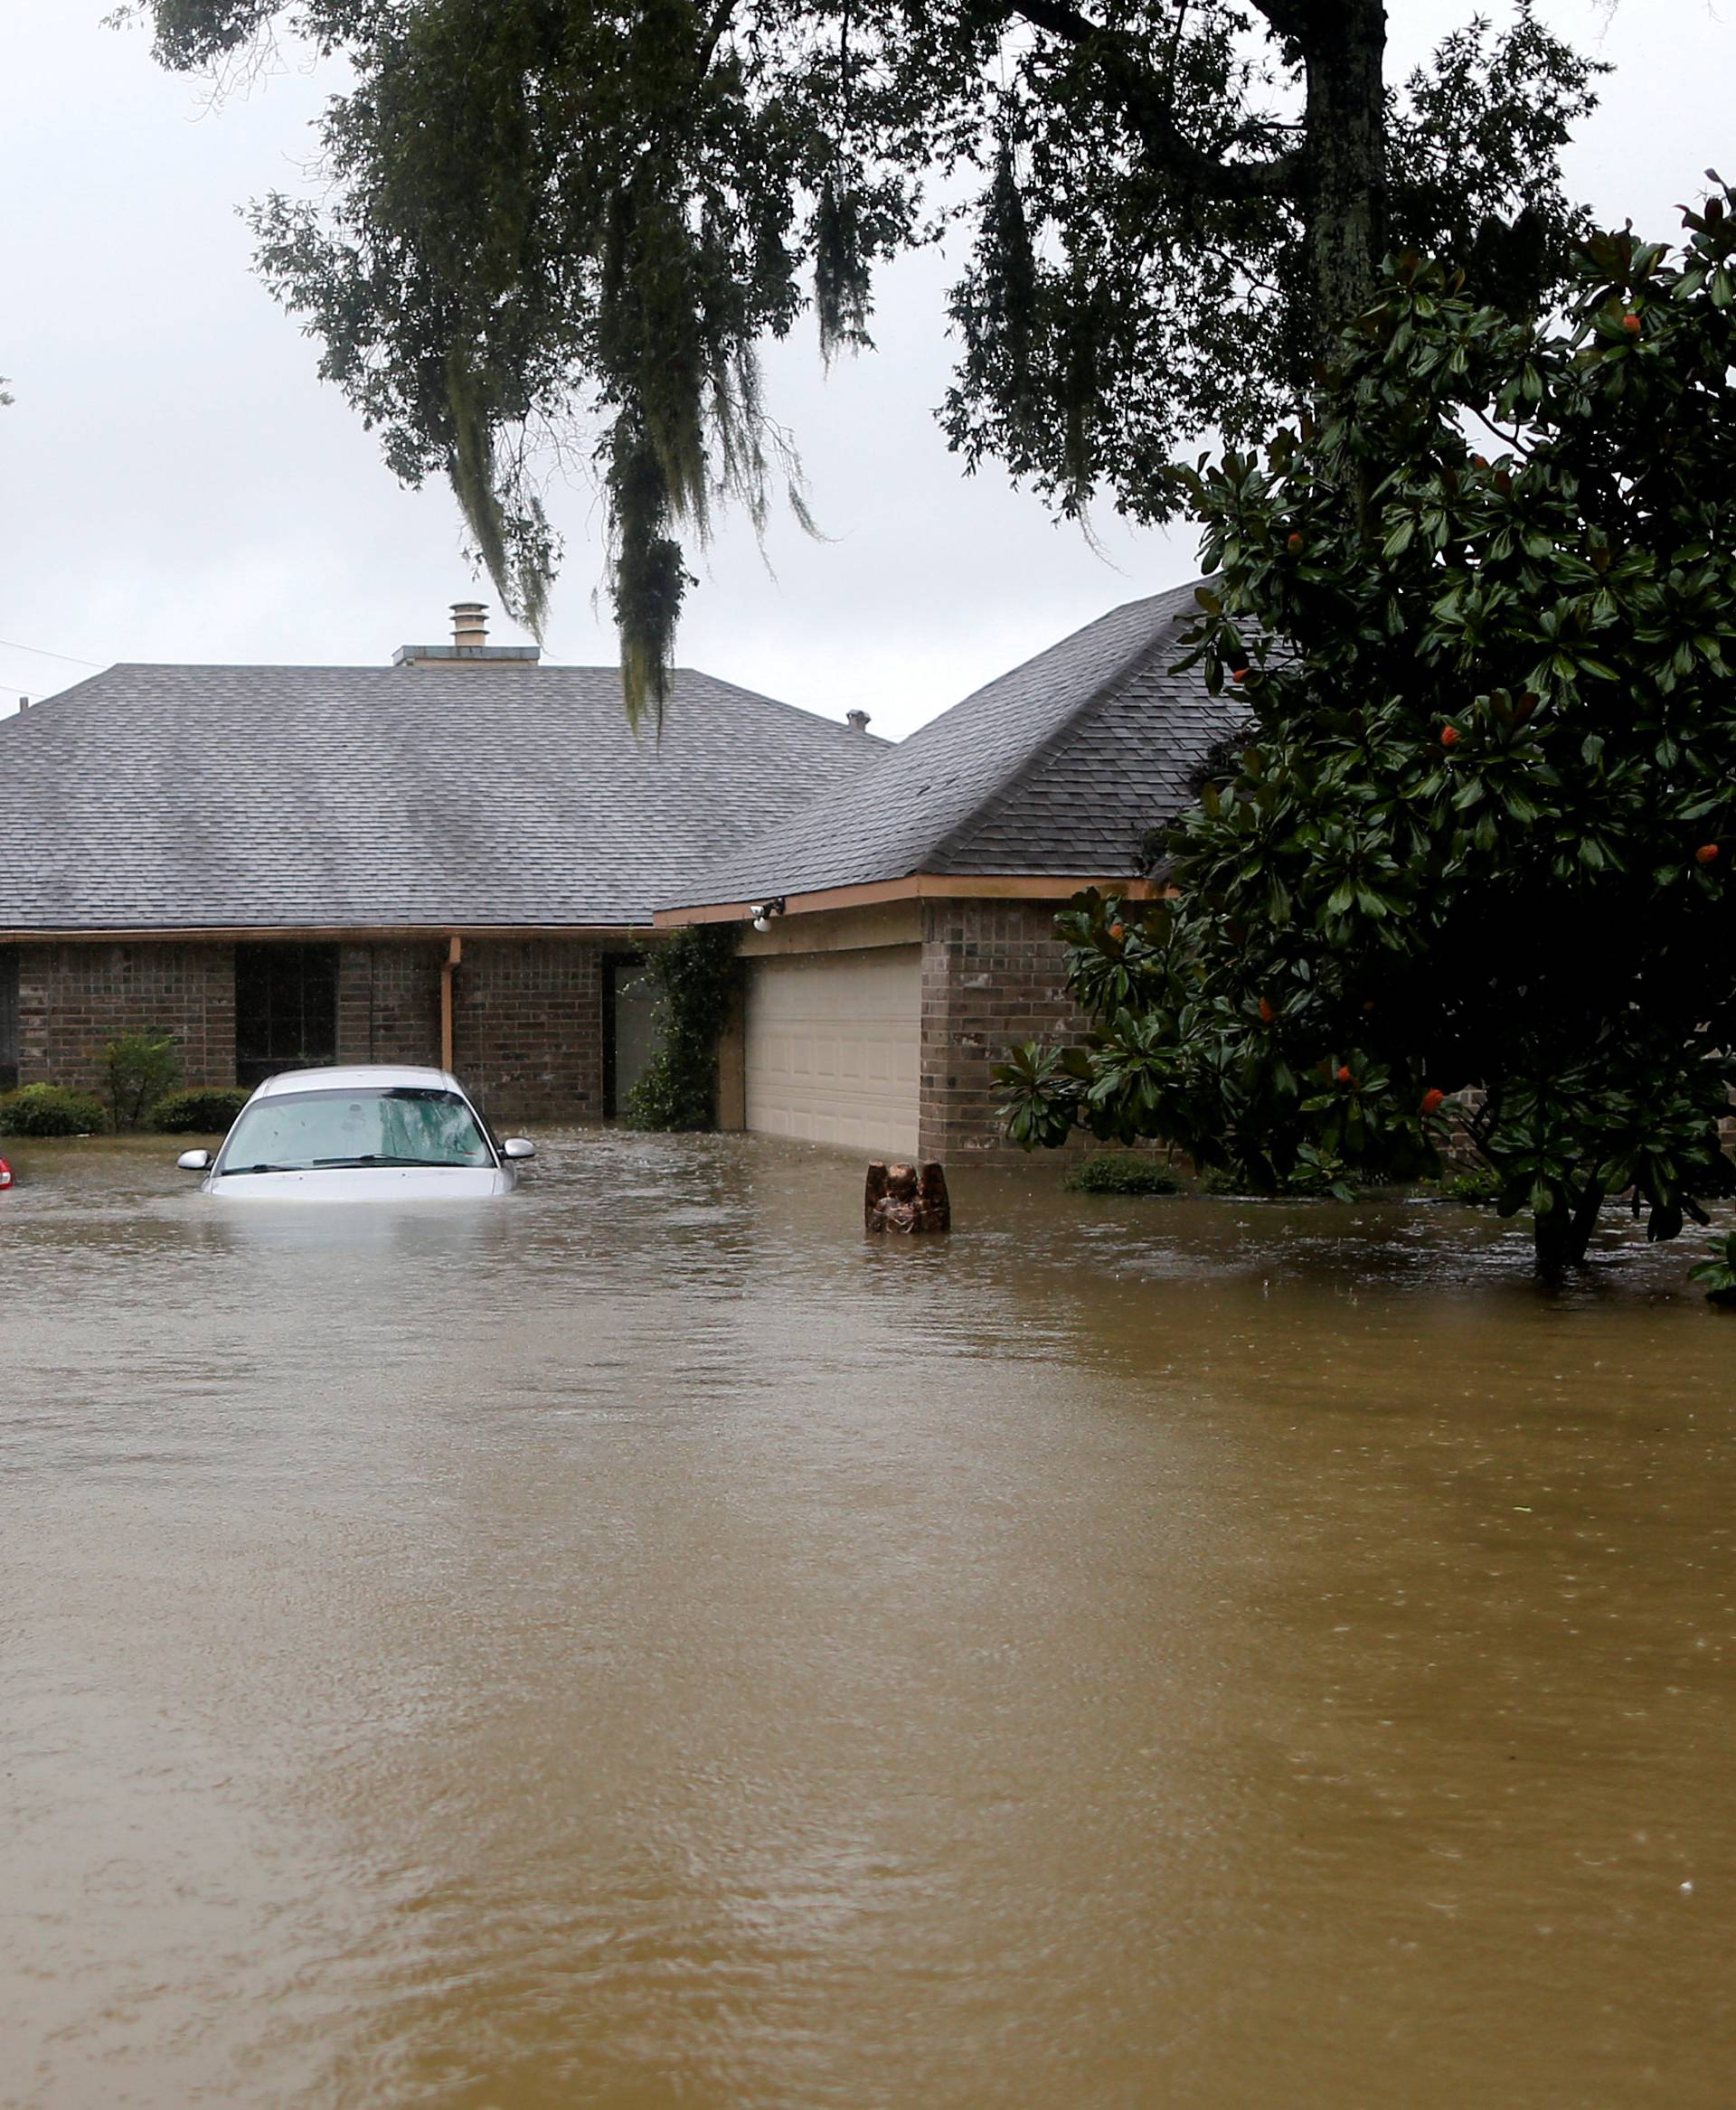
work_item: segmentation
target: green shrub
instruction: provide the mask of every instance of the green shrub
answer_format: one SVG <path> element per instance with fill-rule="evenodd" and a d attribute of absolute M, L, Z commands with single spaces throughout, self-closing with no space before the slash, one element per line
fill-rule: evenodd
<path fill-rule="evenodd" d="M 1712 1239 L 1710 1258 L 1695 1265 L 1690 1271 L 1690 1279 L 1704 1286 L 1708 1300 L 1716 1305 L 1736 1309 L 1736 1231 Z"/>
<path fill-rule="evenodd" d="M 170 1091 L 180 1079 L 180 1065 L 173 1040 L 169 1035 L 133 1032 L 109 1041 L 104 1050 L 103 1068 L 115 1131 L 137 1129 L 149 1108 Z"/>
<path fill-rule="evenodd" d="M 1201 1192 L 1209 1196 L 1237 1197 L 1245 1196 L 1251 1191 L 1246 1177 L 1226 1168 L 1210 1167 L 1201 1174 L 1198 1184 Z"/>
<path fill-rule="evenodd" d="M 159 1132 L 170 1134 L 225 1134 L 251 1096 L 244 1088 L 191 1088 L 170 1094 L 157 1101 L 151 1113 L 150 1126 Z"/>
<path fill-rule="evenodd" d="M 1448 1175 L 1440 1182 L 1438 1191 L 1446 1199 L 1474 1206 L 1493 1205 L 1498 1199 L 1501 1189 L 1500 1180 L 1491 1169 L 1477 1167 Z"/>
<path fill-rule="evenodd" d="M 1065 1175 L 1063 1185 L 1073 1192 L 1104 1195 L 1173 1195 L 1182 1192 L 1183 1182 L 1164 1163 L 1132 1154 L 1100 1154 L 1085 1159 Z"/>
<path fill-rule="evenodd" d="M 45 1083 L 34 1083 L 0 1097 L 0 1134 L 35 1137 L 69 1136 L 103 1132 L 107 1125 L 103 1105 L 94 1095 Z"/>
<path fill-rule="evenodd" d="M 1269 1165 L 1254 1168 L 1234 1165 L 1210 1166 L 1200 1174 L 1197 1190 L 1203 1194 L 1215 1197 L 1274 1201 L 1335 1201 L 1349 1203 L 1358 1200 L 1358 1190 L 1351 1184 L 1345 1165 L 1336 1154 L 1305 1143 L 1298 1147 L 1290 1168 L 1277 1175 Z"/>
<path fill-rule="evenodd" d="M 645 948 L 645 961 L 660 991 L 658 1022 L 661 1044 L 628 1097 L 625 1113 L 628 1125 L 645 1130 L 712 1130 L 717 1123 L 717 1049 L 731 1014 L 741 978 L 733 927 L 720 924 L 682 928 L 670 939 Z"/>

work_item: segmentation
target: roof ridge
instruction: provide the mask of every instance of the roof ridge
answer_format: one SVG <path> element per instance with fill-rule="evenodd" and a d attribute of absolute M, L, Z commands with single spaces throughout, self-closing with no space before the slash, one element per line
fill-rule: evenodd
<path fill-rule="evenodd" d="M 1136 670 L 1163 664 L 1165 646 L 1195 588 L 1193 580 L 1118 606 L 984 684 L 841 783 L 808 796 L 793 812 L 769 819 L 693 876 L 690 893 L 665 896 L 660 906 L 673 908 L 755 899 L 758 891 L 799 893 L 830 886 L 905 878 L 920 871 L 958 870 L 957 844 L 976 835 L 1035 774 L 1056 743 L 1078 739 L 1106 696 L 1125 692 Z"/>
<path fill-rule="evenodd" d="M 1164 624 L 1130 649 L 1111 672 L 1075 704 L 1044 739 L 1017 759 L 985 793 L 964 819 L 934 846 L 930 861 L 935 868 L 944 871 L 947 859 L 962 856 L 998 805 L 1042 762 L 1053 755 L 1076 730 L 1081 720 L 1112 696 L 1156 654 L 1183 609 L 1178 607 Z M 1192 594 L 1199 581 L 1120 605 L 1045 650 L 1058 651 L 1091 628 L 1142 606 L 1175 599 L 1184 593 Z M 1007 679 L 1047 655 L 1041 652 L 998 679 Z"/>
<path fill-rule="evenodd" d="M 0 718 L 0 727 L 25 721 L 48 706 L 77 695 L 97 683 L 109 669 L 89 674 L 60 690 L 36 699 Z"/>
<path fill-rule="evenodd" d="M 43 700 L 53 702 L 114 674 L 239 675 L 367 676 L 400 682 L 410 669 L 375 663 L 206 662 L 118 661 Z M 697 666 L 683 664 L 671 668 L 671 675 L 684 676 L 723 691 L 748 705 L 769 708 L 811 727 L 823 727 L 841 739 L 865 739 L 876 748 L 890 751 L 898 742 L 851 727 L 845 721 L 780 697 L 775 697 Z M 618 662 L 544 663 L 532 668 L 517 664 L 509 670 L 514 688 L 531 677 L 596 676 L 619 678 Z M 486 667 L 466 672 L 486 672 Z"/>
<path fill-rule="evenodd" d="M 711 674 L 700 668 L 676 666 L 670 671 L 674 674 L 689 673 L 734 693 L 832 729 L 853 739 L 866 739 L 889 751 L 900 743 L 849 725 L 847 721 L 828 717 L 807 706 L 745 688 L 725 677 Z"/>

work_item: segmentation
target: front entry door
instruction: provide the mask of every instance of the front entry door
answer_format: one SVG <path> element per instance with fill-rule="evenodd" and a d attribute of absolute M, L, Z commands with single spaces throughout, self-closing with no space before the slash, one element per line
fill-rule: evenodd
<path fill-rule="evenodd" d="M 630 1094 L 658 1050 L 661 1040 L 657 1018 L 659 994 L 656 984 L 641 957 L 627 956 L 606 962 L 606 981 L 608 1007 L 606 1112 L 609 1118 L 620 1119 L 626 1113 Z"/>

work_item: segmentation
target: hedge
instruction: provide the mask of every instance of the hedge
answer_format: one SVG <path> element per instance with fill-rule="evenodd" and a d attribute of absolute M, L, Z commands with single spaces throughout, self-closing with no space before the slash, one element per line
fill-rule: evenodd
<path fill-rule="evenodd" d="M 171 1134 L 225 1134 L 250 1097 L 249 1090 L 239 1088 L 189 1088 L 159 1098 L 151 1112 L 148 1125 L 156 1131 Z"/>
<path fill-rule="evenodd" d="M 44 1083 L 34 1083 L 0 1097 L 0 1134 L 41 1137 L 67 1136 L 103 1133 L 108 1126 L 108 1113 L 99 1100 L 90 1094 Z"/>
<path fill-rule="evenodd" d="M 1063 1185 L 1075 1192 L 1095 1194 L 1125 1195 L 1174 1195 L 1183 1192 L 1183 1182 L 1167 1166 L 1145 1156 L 1121 1153 L 1096 1154 L 1081 1162 L 1064 1177 Z"/>

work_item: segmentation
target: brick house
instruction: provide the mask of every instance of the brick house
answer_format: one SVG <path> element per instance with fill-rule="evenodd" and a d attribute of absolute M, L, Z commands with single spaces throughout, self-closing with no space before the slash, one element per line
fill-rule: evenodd
<path fill-rule="evenodd" d="M 463 605 L 453 645 L 403 648 L 389 668 L 288 668 L 118 665 L 0 725 L 0 1088 L 36 1081 L 95 1087 L 105 1043 L 126 1031 L 169 1031 L 187 1084 L 250 1086 L 272 1070 L 311 1060 L 439 1062 L 459 1069 L 497 1118 L 602 1117 L 614 1111 L 647 1043 L 647 998 L 634 965 L 655 908 L 749 831 L 839 787 L 885 749 L 864 732 L 683 669 L 661 739 L 626 727 L 616 669 L 544 667 L 535 648 L 487 646 L 476 608 Z"/>
<path fill-rule="evenodd" d="M 1012 1041 L 1075 1036 L 1084 1025 L 1069 999 L 1053 916 L 1068 896 L 1087 886 L 1137 890 L 1146 833 L 1190 802 L 1189 774 L 1232 721 L 1195 674 L 1173 673 L 1195 603 L 1192 585 L 1118 608 L 972 695 L 794 815 L 731 848 L 659 908 L 658 925 L 737 920 L 748 965 L 739 1060 L 747 1127 L 763 1132 L 944 1160 L 1002 1148 L 991 1069 Z"/>
<path fill-rule="evenodd" d="M 1193 587 L 1120 608 L 985 687 L 898 746 L 691 671 L 679 672 L 662 740 L 625 726 L 616 669 L 544 667 L 533 647 L 488 648 L 468 603 L 453 645 L 403 649 L 389 669 L 118 666 L 0 726 L 0 1082 L 97 1083 L 104 1043 L 127 1030 L 172 1031 L 187 1083 L 244 1084 L 305 1060 L 439 1062 L 458 1070 L 499 1120 L 599 1118 L 614 1115 L 652 1040 L 638 948 L 661 928 L 732 922 L 746 965 L 742 1018 L 722 1052 L 724 1126 L 873 1151 L 955 1157 L 1000 1147 L 991 1069 L 1010 1041 L 1077 1032 L 1053 914 L 1080 887 L 1137 888 L 1146 833 L 1187 803 L 1189 771 L 1229 721 L 1195 676 L 1174 674 Z"/>

